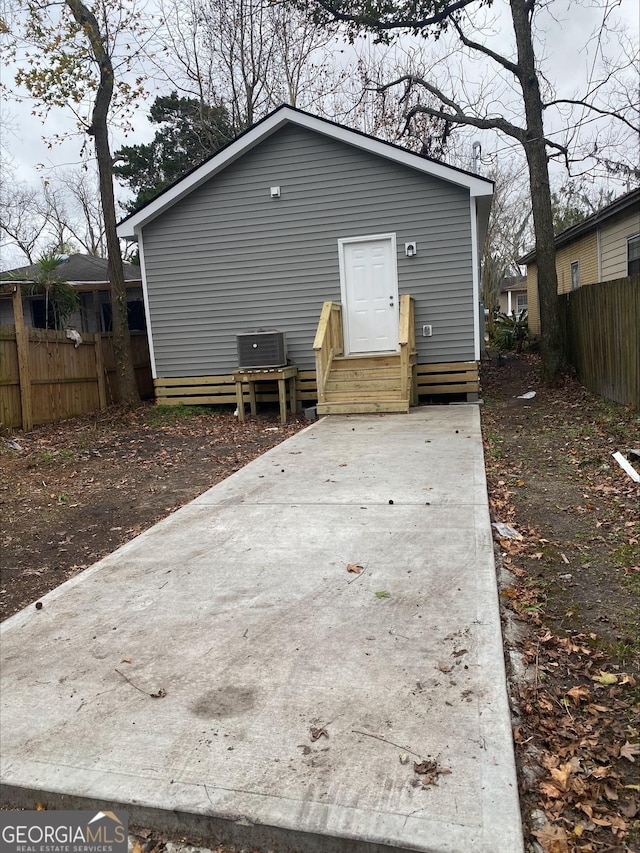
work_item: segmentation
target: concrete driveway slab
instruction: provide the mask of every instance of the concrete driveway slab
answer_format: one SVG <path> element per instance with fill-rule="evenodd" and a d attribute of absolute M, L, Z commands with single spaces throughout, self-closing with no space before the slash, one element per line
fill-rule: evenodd
<path fill-rule="evenodd" d="M 44 608 L 21 611 L 2 625 L 2 797 L 5 804 L 32 807 L 35 799 L 56 807 L 115 804 L 128 810 L 131 822 L 187 833 L 208 844 L 223 841 L 296 851 L 422 851 L 466 853 L 520 853 L 523 849 L 478 415 L 476 407 L 418 409 L 406 416 L 327 418 L 289 439 L 43 599 Z M 423 760 L 435 763 L 437 773 L 414 772 Z M 359 574 L 346 571 L 349 562 L 363 567 Z"/>

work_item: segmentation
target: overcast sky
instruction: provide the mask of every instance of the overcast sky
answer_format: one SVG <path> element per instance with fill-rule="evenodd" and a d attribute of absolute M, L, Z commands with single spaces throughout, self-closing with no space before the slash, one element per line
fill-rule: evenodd
<path fill-rule="evenodd" d="M 51 144 L 43 140 L 67 134 L 74 128 L 74 117 L 65 109 L 53 109 L 45 122 L 32 113 L 33 106 L 27 99 L 20 103 L 6 99 L 1 108 L 2 169 L 15 181 L 37 185 L 63 168 L 76 166 L 81 162 L 80 151 L 84 140 L 77 134 L 61 144 Z M 538 55 L 543 56 L 548 80 L 562 82 L 563 95 L 581 91 L 588 74 L 591 61 L 588 51 L 575 49 L 586 43 L 602 16 L 602 11 L 569 0 L 556 0 L 537 16 Z M 113 134 L 113 150 L 125 143 L 132 144 L 149 141 L 155 132 L 146 119 L 149 105 L 155 94 L 169 92 L 168 84 L 160 90 L 152 85 L 150 98 L 138 108 L 133 120 L 135 132 L 127 137 L 117 128 Z M 491 16 L 494 34 L 490 43 L 503 53 L 508 53 L 512 32 L 505 0 L 496 0 Z M 474 137 L 482 141 L 484 161 L 488 164 L 497 156 L 501 161 L 509 157 L 517 146 L 513 140 L 491 134 L 474 131 Z M 615 13 L 627 29 L 629 37 L 637 43 L 639 36 L 638 7 L 637 0 L 620 0 Z M 512 120 L 519 120 L 518 98 L 506 91 L 501 99 L 506 115 L 511 111 Z M 470 82 L 487 72 L 487 64 L 463 65 L 463 74 Z M 11 90 L 14 69 L 5 65 L 2 69 L 2 84 Z M 0 265 L 5 267 L 21 256 L 4 250 Z M 559 131 L 563 128 L 561 124 L 548 130 Z"/>

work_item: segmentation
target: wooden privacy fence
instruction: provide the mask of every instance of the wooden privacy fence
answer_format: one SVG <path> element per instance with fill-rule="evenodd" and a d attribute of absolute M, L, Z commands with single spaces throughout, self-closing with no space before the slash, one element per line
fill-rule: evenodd
<path fill-rule="evenodd" d="M 36 424 L 53 422 L 78 415 L 92 413 L 120 400 L 112 337 L 105 334 L 82 334 L 82 343 L 76 347 L 74 341 L 67 339 L 65 332 L 25 327 L 19 307 L 15 314 L 16 326 L 0 326 L 0 426 L 5 427 L 22 427 L 26 432 Z M 132 354 L 139 391 L 142 397 L 154 397 L 146 332 L 131 332 Z"/>
<path fill-rule="evenodd" d="M 569 358 L 577 373 L 581 383 L 590 390 L 620 403 L 640 408 L 640 274 L 626 278 L 585 286 L 560 297 L 566 311 L 567 337 Z"/>

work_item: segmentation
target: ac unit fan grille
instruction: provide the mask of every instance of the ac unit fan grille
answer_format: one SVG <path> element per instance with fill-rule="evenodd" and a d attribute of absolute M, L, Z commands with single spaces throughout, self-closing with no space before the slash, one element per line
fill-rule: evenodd
<path fill-rule="evenodd" d="M 242 333 L 237 336 L 237 347 L 239 368 L 273 368 L 285 366 L 287 362 L 286 342 L 285 333 L 274 330 Z"/>

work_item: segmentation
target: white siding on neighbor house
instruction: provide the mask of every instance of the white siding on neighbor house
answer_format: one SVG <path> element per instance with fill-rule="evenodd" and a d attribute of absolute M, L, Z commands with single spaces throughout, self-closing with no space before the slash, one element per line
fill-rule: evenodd
<path fill-rule="evenodd" d="M 628 276 L 627 265 L 627 244 L 628 238 L 640 233 L 640 210 L 632 210 L 601 226 L 600 231 L 601 273 L 601 281 L 608 281 Z"/>
<path fill-rule="evenodd" d="M 399 292 L 415 296 L 417 346 L 420 363 L 474 359 L 474 318 L 470 207 L 468 190 L 289 124 L 142 229 L 142 238 L 157 375 L 164 378 L 225 374 L 237 367 L 236 334 L 256 328 L 276 328 L 286 332 L 290 358 L 303 369 L 314 367 L 313 341 L 323 301 L 341 299 L 337 239 L 395 232 L 397 239 Z M 403 243 L 417 241 L 417 257 L 406 258 Z M 422 324 L 432 324 L 433 337 L 421 337 Z M 281 198 L 271 199 L 270 186 L 280 186 Z"/>

